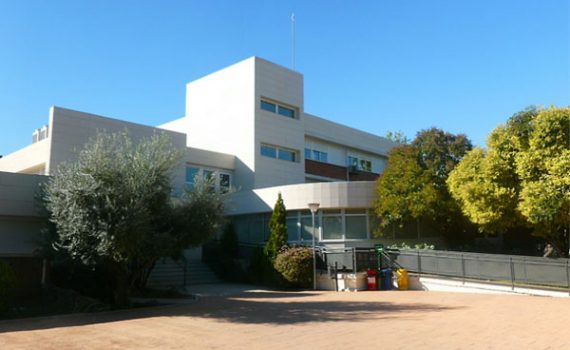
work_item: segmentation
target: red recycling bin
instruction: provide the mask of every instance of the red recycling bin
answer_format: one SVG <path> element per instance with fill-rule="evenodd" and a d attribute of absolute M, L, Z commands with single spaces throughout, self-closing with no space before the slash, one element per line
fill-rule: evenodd
<path fill-rule="evenodd" d="M 377 273 L 375 269 L 368 269 L 367 272 L 367 289 L 370 290 L 376 290 L 378 289 L 377 284 Z"/>

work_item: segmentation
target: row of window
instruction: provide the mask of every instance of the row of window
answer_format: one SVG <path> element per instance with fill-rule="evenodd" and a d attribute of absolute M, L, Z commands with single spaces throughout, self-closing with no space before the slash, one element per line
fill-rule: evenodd
<path fill-rule="evenodd" d="M 261 144 L 261 155 L 266 157 L 279 159 L 286 161 L 295 162 L 298 160 L 297 151 L 280 147 L 265 144 Z"/>
<path fill-rule="evenodd" d="M 212 179 L 212 190 L 218 191 L 224 193 L 229 191 L 231 186 L 231 174 L 223 171 L 188 166 L 186 169 L 186 185 L 191 189 L 199 178 L 202 177 L 208 180 Z"/>
<path fill-rule="evenodd" d="M 308 159 L 327 163 L 328 161 L 328 154 L 329 153 L 316 150 L 312 150 L 308 148 L 305 148 L 305 159 Z"/>
<path fill-rule="evenodd" d="M 260 108 L 263 110 L 278 114 L 282 116 L 294 119 L 296 118 L 296 114 L 294 109 L 277 103 L 267 101 L 262 99 L 260 104 Z"/>
<path fill-rule="evenodd" d="M 372 171 L 372 162 L 369 160 L 356 157 L 352 156 L 348 156 L 347 165 L 356 169 L 359 170 L 370 172 Z"/>
<path fill-rule="evenodd" d="M 261 155 L 267 157 L 293 162 L 298 161 L 298 155 L 297 151 L 281 147 L 264 144 L 261 144 Z M 372 163 L 369 159 L 364 159 L 352 156 L 348 156 L 347 161 L 347 165 L 357 170 L 372 172 Z M 326 152 L 305 148 L 304 153 L 306 159 L 308 159 L 328 163 L 328 153 Z"/>
<path fill-rule="evenodd" d="M 329 241 L 342 240 L 365 239 L 370 237 L 369 233 L 376 223 L 374 213 L 365 209 L 337 209 L 335 210 L 320 210 L 315 217 L 315 231 L 317 240 Z M 269 234 L 269 229 L 268 225 L 271 214 L 263 214 L 261 215 L 250 215 L 238 217 L 234 217 L 232 221 L 234 222 L 240 241 L 249 242 L 258 242 L 267 241 Z M 289 242 L 311 242 L 313 230 L 311 213 L 308 211 L 292 211 L 288 212 L 286 222 Z"/>

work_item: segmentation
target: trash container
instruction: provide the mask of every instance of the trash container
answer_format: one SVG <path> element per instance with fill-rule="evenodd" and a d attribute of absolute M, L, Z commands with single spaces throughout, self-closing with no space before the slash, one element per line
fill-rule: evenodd
<path fill-rule="evenodd" d="M 368 269 L 367 272 L 367 289 L 370 290 L 376 290 L 378 289 L 377 278 L 377 274 L 375 269 Z"/>
<path fill-rule="evenodd" d="M 393 274 L 391 269 L 389 268 L 385 268 L 380 271 L 381 283 L 380 281 L 381 289 L 384 290 L 391 290 L 392 288 L 392 282 Z"/>
<path fill-rule="evenodd" d="M 402 268 L 401 268 L 396 271 L 396 276 L 398 288 L 400 290 L 408 290 L 409 281 L 408 277 L 408 273 L 406 269 Z"/>

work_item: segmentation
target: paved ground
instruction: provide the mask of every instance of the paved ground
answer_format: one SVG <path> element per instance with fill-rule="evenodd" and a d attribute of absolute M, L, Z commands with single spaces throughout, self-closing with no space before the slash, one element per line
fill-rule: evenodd
<path fill-rule="evenodd" d="M 406 291 L 341 293 L 329 292 L 273 292 L 251 291 L 242 286 L 233 286 L 220 291 L 219 287 L 204 287 L 203 296 L 198 301 L 188 304 L 108 313 L 0 322 L 0 349 L 257 349 L 570 349 L 570 300 L 564 299 L 511 295 L 486 295 L 434 292 Z M 238 294 L 229 295 L 223 290 L 228 290 Z"/>

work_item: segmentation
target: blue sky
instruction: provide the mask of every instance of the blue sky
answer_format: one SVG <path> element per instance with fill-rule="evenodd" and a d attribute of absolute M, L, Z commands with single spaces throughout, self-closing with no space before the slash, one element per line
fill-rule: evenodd
<path fill-rule="evenodd" d="M 475 144 L 483 145 L 487 133 L 514 113 L 530 105 L 570 106 L 570 0 L 484 0 L 266 1 L 187 1 L 97 0 L 49 1 L 1 0 L 0 6 L 0 118 L 3 127 L 0 137 L 0 154 L 7 154 L 30 143 L 32 130 L 47 123 L 49 106 L 56 105 L 150 125 L 157 125 L 183 116 L 185 83 L 254 55 L 291 67 L 291 37 L 290 14 L 296 15 L 296 67 L 305 77 L 305 108 L 307 112 L 380 135 L 399 130 L 412 139 L 418 130 L 435 126 L 454 133 L 466 133 Z"/>

